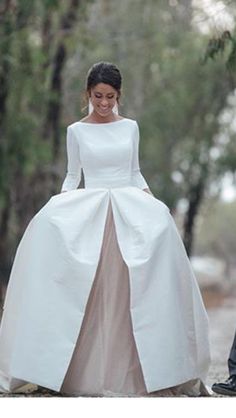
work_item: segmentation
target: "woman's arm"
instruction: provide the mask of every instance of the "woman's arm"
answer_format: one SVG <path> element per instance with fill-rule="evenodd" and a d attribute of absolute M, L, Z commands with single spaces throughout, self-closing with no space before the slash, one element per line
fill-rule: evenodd
<path fill-rule="evenodd" d="M 66 143 L 67 145 L 67 173 L 61 188 L 61 193 L 66 191 L 73 190 L 77 188 L 81 180 L 81 168 L 82 170 L 79 151 L 79 146 L 78 141 L 74 134 L 73 130 L 70 125 L 67 129 Z"/>
<path fill-rule="evenodd" d="M 139 144 L 140 138 L 139 127 L 136 121 L 135 123 L 135 128 L 133 136 L 133 145 L 132 166 L 132 184 L 137 187 L 141 188 L 142 190 L 152 194 L 146 181 L 140 170 L 139 159 Z"/>

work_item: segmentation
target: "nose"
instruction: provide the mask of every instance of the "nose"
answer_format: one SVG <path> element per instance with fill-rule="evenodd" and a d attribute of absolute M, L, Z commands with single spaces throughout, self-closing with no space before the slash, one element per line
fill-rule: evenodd
<path fill-rule="evenodd" d="M 107 106 L 108 102 L 107 99 L 103 98 L 101 102 L 101 103 L 103 106 Z"/>

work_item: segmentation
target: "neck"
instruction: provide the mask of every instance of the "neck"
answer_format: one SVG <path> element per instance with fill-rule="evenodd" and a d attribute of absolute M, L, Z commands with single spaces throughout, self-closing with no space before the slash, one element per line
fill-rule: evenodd
<path fill-rule="evenodd" d="M 117 118 L 113 112 L 105 117 L 100 116 L 99 114 L 93 111 L 90 116 L 91 116 L 92 121 L 95 122 L 100 123 L 104 122 L 104 123 L 116 121 L 117 119 Z"/>

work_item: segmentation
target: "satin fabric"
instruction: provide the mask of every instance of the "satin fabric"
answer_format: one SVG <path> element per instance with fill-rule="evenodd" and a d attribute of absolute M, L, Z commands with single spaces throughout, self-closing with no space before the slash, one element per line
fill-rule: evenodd
<path fill-rule="evenodd" d="M 176 227 L 167 207 L 155 198 L 139 189 L 132 187 L 105 189 L 82 189 L 56 195 L 37 213 L 28 226 L 18 248 L 5 301 L 0 338 L 0 369 L 7 375 L 56 390 L 60 389 L 72 356 L 80 330 L 86 307 L 98 265 L 109 201 L 112 205 L 118 241 L 122 257 L 128 267 L 130 280 L 130 311 L 134 336 L 146 387 L 148 392 L 176 385 L 198 377 L 204 380 L 209 363 L 208 330 L 208 320 L 197 284 Z"/>

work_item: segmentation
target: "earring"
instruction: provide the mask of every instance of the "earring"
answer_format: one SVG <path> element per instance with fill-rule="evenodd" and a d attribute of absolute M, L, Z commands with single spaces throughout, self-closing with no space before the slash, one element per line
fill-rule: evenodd
<path fill-rule="evenodd" d="M 114 113 L 118 115 L 118 104 L 116 103 L 113 108 L 112 110 L 113 112 Z"/>
<path fill-rule="evenodd" d="M 91 102 L 91 99 L 89 99 L 88 110 L 88 114 L 92 113 L 94 108 Z"/>

